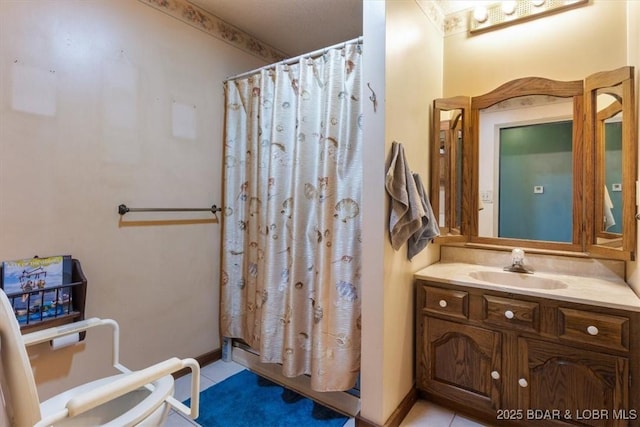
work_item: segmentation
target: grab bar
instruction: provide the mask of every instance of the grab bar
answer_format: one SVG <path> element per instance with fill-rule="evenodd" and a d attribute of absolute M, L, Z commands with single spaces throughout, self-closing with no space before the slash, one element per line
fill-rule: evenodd
<path fill-rule="evenodd" d="M 132 208 L 128 207 L 124 204 L 120 204 L 118 207 L 118 212 L 120 215 L 124 215 L 129 212 L 180 212 L 209 211 L 215 214 L 217 212 L 221 212 L 223 208 L 218 207 L 214 204 L 209 208 Z"/>

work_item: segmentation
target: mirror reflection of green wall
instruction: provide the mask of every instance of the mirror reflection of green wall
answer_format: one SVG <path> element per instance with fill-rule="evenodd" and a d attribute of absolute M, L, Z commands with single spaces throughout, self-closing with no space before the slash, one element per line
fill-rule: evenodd
<path fill-rule="evenodd" d="M 555 122 L 504 128 L 500 129 L 499 170 L 499 224 L 498 237 L 563 242 L 572 242 L 572 185 L 573 181 L 572 160 L 572 121 Z"/>

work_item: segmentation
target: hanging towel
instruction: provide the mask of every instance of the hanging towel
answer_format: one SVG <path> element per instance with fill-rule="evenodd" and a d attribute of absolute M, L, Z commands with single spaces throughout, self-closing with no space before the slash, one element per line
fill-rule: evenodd
<path fill-rule="evenodd" d="M 394 141 L 392 145 L 391 153 L 386 172 L 385 187 L 390 197 L 389 229 L 391 244 L 394 250 L 398 250 L 415 233 L 422 228 L 422 220 L 426 215 L 415 181 L 406 160 L 402 144 Z"/>
<path fill-rule="evenodd" d="M 385 182 L 385 188 L 390 197 L 389 229 L 391 244 L 394 250 L 398 250 L 422 225 L 422 218 L 425 214 L 424 210 L 421 203 L 419 203 L 419 195 L 409 167 L 406 160 L 403 145 L 395 141 L 392 143 L 391 154 L 387 167 Z"/>
<path fill-rule="evenodd" d="M 610 197 L 607 186 L 605 184 L 604 189 L 604 229 L 605 231 L 616 224 L 612 210 L 613 210 L 614 206 Z"/>
<path fill-rule="evenodd" d="M 421 227 L 409 238 L 408 245 L 408 259 L 410 260 L 427 246 L 430 241 L 431 241 L 440 234 L 439 228 L 429 200 L 419 175 L 414 172 L 413 177 L 425 215 L 421 219 Z"/>

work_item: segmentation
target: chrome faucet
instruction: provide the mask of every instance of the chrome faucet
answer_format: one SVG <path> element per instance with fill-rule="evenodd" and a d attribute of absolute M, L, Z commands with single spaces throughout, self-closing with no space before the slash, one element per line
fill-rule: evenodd
<path fill-rule="evenodd" d="M 520 249 L 521 248 L 517 248 L 512 250 L 511 257 L 511 266 L 504 267 L 504 271 L 514 272 L 519 273 L 533 274 L 533 270 L 532 270 L 524 265 L 524 261 L 525 255 L 524 250 Z"/>

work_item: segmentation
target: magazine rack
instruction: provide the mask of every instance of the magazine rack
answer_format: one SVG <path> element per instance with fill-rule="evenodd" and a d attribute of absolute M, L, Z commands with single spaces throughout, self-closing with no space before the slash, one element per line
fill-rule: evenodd
<path fill-rule="evenodd" d="M 72 259 L 72 268 L 71 283 L 66 283 L 59 286 L 49 287 L 45 290 L 34 290 L 29 292 L 11 293 L 7 295 L 23 333 L 84 320 L 87 281 L 78 259 Z M 56 292 L 58 296 L 56 306 L 46 306 L 37 302 L 44 301 L 44 292 Z M 26 306 L 31 308 L 27 310 L 16 308 L 21 300 L 23 302 L 28 299 Z M 4 287 L 2 281 L 3 271 L 0 263 L 0 286 Z"/>

